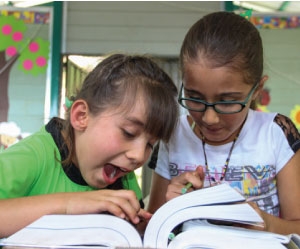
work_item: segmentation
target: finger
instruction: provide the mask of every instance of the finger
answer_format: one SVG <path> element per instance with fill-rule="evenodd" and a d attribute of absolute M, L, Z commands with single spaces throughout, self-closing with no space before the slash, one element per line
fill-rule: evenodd
<path fill-rule="evenodd" d="M 115 197 L 121 200 L 127 200 L 130 204 L 135 210 L 137 213 L 140 209 L 140 204 L 134 191 L 130 190 L 112 190 L 111 196 Z"/>
<path fill-rule="evenodd" d="M 118 217 L 127 219 L 134 223 L 138 223 L 139 221 L 138 213 L 140 209 L 140 204 L 134 192 L 130 190 L 97 190 L 99 191 L 89 192 L 88 199 L 84 201 L 86 207 L 87 206 L 86 201 L 90 201 L 92 204 L 88 207 L 94 210 L 92 211 L 104 212 L 106 211 Z"/>
<path fill-rule="evenodd" d="M 133 201 L 132 198 L 127 199 L 128 197 L 127 195 L 127 198 L 117 197 L 113 200 L 114 204 L 116 204 L 119 208 L 123 209 L 122 210 L 125 214 L 126 218 L 135 224 L 139 222 L 140 220 L 138 214 L 140 210 L 140 205 L 135 196 Z M 134 206 L 133 204 L 134 202 Z"/>
<path fill-rule="evenodd" d="M 114 215 L 123 219 L 125 219 L 132 222 L 132 223 L 136 224 L 141 220 L 138 216 L 138 211 L 132 206 L 128 200 L 123 198 L 124 199 L 117 197 L 119 198 L 114 198 L 110 199 L 113 201 L 98 201 L 98 212 L 100 213 L 104 212 L 108 212 Z"/>
<path fill-rule="evenodd" d="M 138 215 L 141 219 L 142 220 L 150 220 L 153 214 L 143 209 L 140 209 L 138 213 Z"/>
<path fill-rule="evenodd" d="M 202 166 L 198 166 L 196 169 L 196 171 L 198 174 L 201 180 L 204 181 L 205 175 L 204 170 Z"/>
<path fill-rule="evenodd" d="M 168 186 L 166 194 L 166 200 L 168 201 L 180 195 L 181 195 L 181 190 L 183 185 L 182 184 L 170 183 Z"/>

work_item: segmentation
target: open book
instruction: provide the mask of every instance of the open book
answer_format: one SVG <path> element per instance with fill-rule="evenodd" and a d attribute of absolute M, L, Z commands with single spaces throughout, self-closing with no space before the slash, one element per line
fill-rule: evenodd
<path fill-rule="evenodd" d="M 245 203 L 245 198 L 227 184 L 221 184 L 216 186 L 195 191 L 180 196 L 169 201 L 155 212 L 148 224 L 143 239 L 133 225 L 125 220 L 108 214 L 64 215 L 46 215 L 11 236 L 0 241 L 0 245 L 7 246 L 25 246 L 36 247 L 83 248 L 87 247 L 100 248 L 178 248 L 237 248 L 243 244 L 243 248 L 270 249 L 285 248 L 290 241 L 290 237 L 267 232 L 263 232 L 223 225 L 213 225 L 205 220 L 223 221 L 257 225 L 263 225 L 263 220 L 249 204 Z M 183 223 L 187 224 L 182 232 L 174 235 L 173 230 Z M 228 241 L 232 241 L 229 247 Z"/>

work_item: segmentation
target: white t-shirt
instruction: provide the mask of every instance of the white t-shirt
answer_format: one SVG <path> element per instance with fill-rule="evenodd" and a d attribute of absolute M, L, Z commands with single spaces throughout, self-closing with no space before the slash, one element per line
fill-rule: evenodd
<path fill-rule="evenodd" d="M 278 113 L 267 113 L 249 110 L 247 118 L 233 149 L 224 181 L 236 189 L 250 201 L 255 201 L 260 208 L 271 214 L 279 216 L 279 204 L 276 183 L 276 175 L 284 166 L 294 154 L 299 147 L 292 149 L 290 143 L 295 141 L 289 141 L 282 128 L 273 120 Z M 186 171 L 191 171 L 195 170 L 197 166 L 202 165 L 205 173 L 205 161 L 202 142 L 194 133 L 187 120 L 187 115 L 180 116 L 179 123 L 168 144 L 160 143 L 157 161 L 155 171 L 164 178 L 170 179 Z M 213 146 L 205 143 L 205 149 L 207 157 L 207 163 L 209 167 L 209 175 L 219 182 L 222 172 L 222 170 L 233 142 L 219 146 Z M 209 178 L 206 172 L 204 187 L 209 186 Z M 297 142 L 299 145 L 299 136 Z"/>

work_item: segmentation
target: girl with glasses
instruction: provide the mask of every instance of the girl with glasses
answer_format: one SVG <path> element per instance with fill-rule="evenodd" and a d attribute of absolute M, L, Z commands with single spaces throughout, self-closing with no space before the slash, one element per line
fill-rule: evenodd
<path fill-rule="evenodd" d="M 148 211 L 154 212 L 165 202 L 183 193 L 184 187 L 188 182 L 193 186 L 187 191 L 208 187 L 221 183 L 228 184 L 245 196 L 247 200 L 252 203 L 265 221 L 265 230 L 283 234 L 300 233 L 300 134 L 289 118 L 278 113 L 264 113 L 255 110 L 255 101 L 263 87 L 268 77 L 263 74 L 263 49 L 261 37 L 257 29 L 246 18 L 230 12 L 217 12 L 206 15 L 195 23 L 189 30 L 184 39 L 180 54 L 180 63 L 182 75 L 182 84 L 178 99 L 180 105 L 187 110 L 187 115 L 182 115 L 171 139 L 168 143 L 160 142 L 158 149 L 158 154 L 154 154 L 150 162 L 150 166 L 156 169 L 153 175 Z"/>

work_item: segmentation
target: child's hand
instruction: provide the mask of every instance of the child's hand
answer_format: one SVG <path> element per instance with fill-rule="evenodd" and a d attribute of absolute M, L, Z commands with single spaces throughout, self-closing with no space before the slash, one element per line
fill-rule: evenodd
<path fill-rule="evenodd" d="M 203 187 L 204 179 L 205 175 L 202 166 L 198 166 L 195 171 L 186 172 L 178 176 L 173 178 L 168 186 L 168 187 L 166 195 L 166 200 L 168 201 L 184 193 L 182 191 L 186 184 L 191 182 L 192 186 L 185 192 L 190 192 L 196 189 L 199 189 Z"/>
<path fill-rule="evenodd" d="M 140 222 L 140 217 L 146 218 L 150 216 L 151 214 L 145 211 L 142 211 L 139 203 L 134 192 L 130 190 L 98 190 L 94 191 L 75 193 L 67 193 L 65 214 L 69 214 L 99 213 L 107 212 L 136 224 Z"/>

